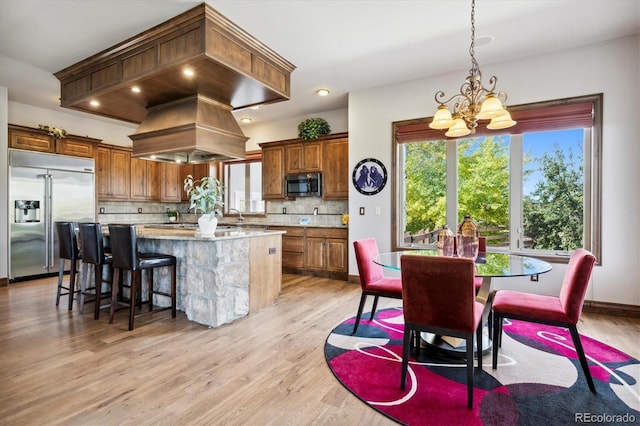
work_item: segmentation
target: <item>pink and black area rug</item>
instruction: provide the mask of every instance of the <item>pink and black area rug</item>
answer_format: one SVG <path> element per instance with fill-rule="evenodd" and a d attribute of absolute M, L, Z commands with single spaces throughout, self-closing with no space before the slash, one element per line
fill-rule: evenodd
<path fill-rule="evenodd" d="M 351 335 L 355 318 L 348 319 L 333 329 L 325 342 L 325 356 L 332 373 L 347 389 L 369 406 L 400 424 L 413 425 L 511 425 L 640 424 L 640 364 L 638 360 L 602 343 L 582 336 L 582 341 L 597 391 L 595 396 L 589 390 L 567 329 L 517 321 L 505 322 L 497 369 L 492 369 L 490 352 L 483 357 L 483 371 L 474 370 L 474 409 L 467 409 L 466 361 L 423 348 L 416 360 L 412 350 L 405 390 L 400 391 L 400 378 L 403 331 L 403 317 L 401 307 L 378 311 L 373 321 L 368 321 L 369 313 L 363 316 L 356 335 Z"/>

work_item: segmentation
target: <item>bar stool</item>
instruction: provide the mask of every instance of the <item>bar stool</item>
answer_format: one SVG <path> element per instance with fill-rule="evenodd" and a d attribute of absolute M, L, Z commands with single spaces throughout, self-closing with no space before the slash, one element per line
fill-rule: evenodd
<path fill-rule="evenodd" d="M 112 280 L 102 278 L 105 265 L 112 269 L 112 254 L 105 251 L 101 226 L 99 223 L 79 223 L 79 233 L 81 244 L 81 250 L 83 261 L 81 280 L 80 305 L 80 312 L 82 315 L 86 296 L 91 295 L 95 303 L 94 310 L 94 319 L 99 319 L 102 298 L 111 298 L 111 293 L 102 294 L 102 287 L 103 283 L 112 284 Z M 94 286 L 87 288 L 87 270 L 89 264 L 92 264 L 94 269 Z"/>
<path fill-rule="evenodd" d="M 176 272 L 177 258 L 172 255 L 156 253 L 138 253 L 138 247 L 136 229 L 135 225 L 109 224 L 110 241 L 113 258 L 114 276 L 111 295 L 111 307 L 109 324 L 113 322 L 116 305 L 118 303 L 127 305 L 129 309 L 129 330 L 133 330 L 135 316 L 170 309 L 172 310 L 172 317 L 176 318 Z M 153 284 L 153 269 L 160 267 L 171 267 L 171 294 L 155 290 Z M 136 314 L 136 301 L 138 297 L 137 292 L 141 292 L 141 273 L 143 269 L 147 269 L 148 287 L 148 296 L 149 312 Z M 131 281 L 129 303 L 118 302 L 116 288 L 123 282 L 121 270 L 131 270 Z M 153 310 L 153 294 L 171 297 L 171 306 Z"/>
<path fill-rule="evenodd" d="M 60 297 L 64 295 L 69 295 L 68 306 L 68 310 L 72 310 L 73 302 L 76 293 L 81 292 L 75 286 L 77 270 L 77 261 L 82 259 L 75 232 L 75 225 L 71 222 L 55 222 L 55 227 L 58 239 L 59 263 L 58 284 L 57 289 L 56 306 L 59 306 Z M 64 269 L 66 260 L 70 260 L 70 271 L 69 282 L 66 287 L 63 282 Z"/>

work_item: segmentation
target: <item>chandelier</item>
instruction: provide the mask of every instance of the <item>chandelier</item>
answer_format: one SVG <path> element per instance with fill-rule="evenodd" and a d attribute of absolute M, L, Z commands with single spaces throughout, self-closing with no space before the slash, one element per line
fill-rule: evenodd
<path fill-rule="evenodd" d="M 481 81 L 481 72 L 475 57 L 475 0 L 472 0 L 471 17 L 471 42 L 469 51 L 471 58 L 472 67 L 469 71 L 470 74 L 460 88 L 460 93 L 444 101 L 445 95 L 444 91 L 438 91 L 435 96 L 435 100 L 439 105 L 431 123 L 428 126 L 433 129 L 448 129 L 445 135 L 449 137 L 461 137 L 475 132 L 479 120 L 491 119 L 486 128 L 493 130 L 508 128 L 514 126 L 517 122 L 512 120 L 510 115 L 503 106 L 508 96 L 503 92 L 495 92 L 498 77 L 492 76 L 489 81 L 490 89 L 485 88 Z M 452 104 L 453 116 L 449 109 L 448 104 Z"/>

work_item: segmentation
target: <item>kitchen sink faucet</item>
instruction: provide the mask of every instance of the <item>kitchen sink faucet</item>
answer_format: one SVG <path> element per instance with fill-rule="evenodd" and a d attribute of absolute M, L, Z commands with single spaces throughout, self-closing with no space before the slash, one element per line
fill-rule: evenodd
<path fill-rule="evenodd" d="M 239 223 L 242 223 L 244 221 L 244 217 L 242 216 L 242 212 L 237 209 L 233 208 L 231 208 L 227 211 L 230 213 L 233 211 L 237 212 L 238 214 L 238 219 L 237 219 Z"/>

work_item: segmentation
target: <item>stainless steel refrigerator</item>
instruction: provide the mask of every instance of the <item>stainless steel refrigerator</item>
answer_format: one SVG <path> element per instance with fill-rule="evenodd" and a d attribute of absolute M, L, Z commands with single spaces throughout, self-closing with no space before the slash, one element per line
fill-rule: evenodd
<path fill-rule="evenodd" d="M 10 242 L 9 265 L 9 275 L 12 280 L 19 278 L 58 272 L 58 254 L 57 237 L 54 224 L 56 221 L 89 222 L 95 221 L 95 197 L 94 160 L 90 159 L 9 149 L 9 236 Z"/>

